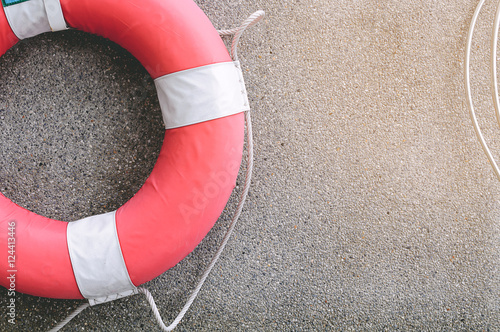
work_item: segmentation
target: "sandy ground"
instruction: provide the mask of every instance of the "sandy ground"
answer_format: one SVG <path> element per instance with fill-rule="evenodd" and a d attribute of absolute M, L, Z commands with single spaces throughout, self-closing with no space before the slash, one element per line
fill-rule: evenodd
<path fill-rule="evenodd" d="M 500 331 L 500 186 L 475 137 L 466 106 L 463 73 L 466 34 L 477 1 L 451 0 L 381 0 L 196 1 L 218 28 L 234 27 L 255 10 L 262 9 L 268 13 L 264 21 L 244 34 L 239 51 L 253 113 L 255 144 L 255 171 L 250 195 L 232 239 L 178 331 L 363 331 Z M 74 31 L 42 35 L 19 43 L 0 59 L 0 190 L 18 204 L 49 217 L 68 221 L 112 210 L 123 204 L 140 188 L 153 166 L 162 141 L 163 130 L 154 85 L 145 70 L 125 51 L 109 41 Z M 219 222 L 195 251 L 177 266 L 147 284 L 167 323 L 177 315 L 221 240 L 233 212 L 242 183 L 242 178 Z M 474 39 L 471 70 L 473 94 L 481 125 L 496 156 L 500 158 L 500 131 L 495 122 L 489 90 L 488 65 L 490 35 L 496 4 L 487 0 Z M 159 331 L 143 296 L 136 296 L 87 309 L 66 326 L 65 331 Z M 83 302 L 46 299 L 16 294 L 16 325 L 7 323 L 7 291 L 0 290 L 0 331 L 45 331 Z"/>

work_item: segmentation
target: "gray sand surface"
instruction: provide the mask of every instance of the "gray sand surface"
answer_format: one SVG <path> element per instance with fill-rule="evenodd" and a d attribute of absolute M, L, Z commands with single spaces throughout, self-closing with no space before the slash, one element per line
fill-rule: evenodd
<path fill-rule="evenodd" d="M 477 1 L 451 0 L 381 0 L 196 1 L 218 29 L 235 27 L 256 9 L 266 10 L 267 18 L 244 34 L 239 51 L 253 113 L 255 165 L 252 189 L 233 238 L 178 330 L 183 331 L 500 331 L 500 186 L 474 134 L 466 105 L 463 72 L 466 35 Z M 0 191 L 20 205 L 46 216 L 68 221 L 113 210 L 128 200 L 140 187 L 152 169 L 164 135 L 154 84 L 142 66 L 123 49 L 104 39 L 75 31 L 41 35 L 19 43 L 0 59 Z M 176 316 L 221 241 L 235 207 L 242 183 L 242 170 L 238 186 L 220 220 L 206 238 L 184 261 L 147 284 L 167 324 Z M 487 1 L 474 37 L 471 72 L 473 93 L 480 123 L 496 157 L 500 159 L 500 130 L 495 121 L 489 89 L 488 54 L 496 2 Z M 87 309 L 69 323 L 63 331 L 160 331 L 143 296 L 139 295 Z M 0 331 L 45 331 L 67 316 L 82 301 L 43 299 L 17 293 L 16 325 L 8 324 L 6 315 L 7 293 L 3 288 L 0 293 Z"/>

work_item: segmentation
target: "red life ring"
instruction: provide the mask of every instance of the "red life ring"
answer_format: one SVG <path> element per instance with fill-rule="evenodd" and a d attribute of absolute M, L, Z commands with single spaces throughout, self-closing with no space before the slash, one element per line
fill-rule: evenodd
<path fill-rule="evenodd" d="M 32 26 L 48 25 L 52 31 L 62 15 L 68 26 L 108 38 L 125 48 L 141 62 L 155 80 L 165 121 L 169 122 L 160 154 L 152 173 L 137 194 L 116 211 L 70 223 L 45 218 L 16 205 L 0 193 L 0 284 L 9 289 L 10 275 L 15 277 L 15 291 L 43 297 L 98 300 L 103 298 L 127 295 L 136 291 L 135 287 L 158 276 L 176 264 L 195 248 L 211 228 L 223 210 L 233 189 L 241 161 L 243 146 L 244 120 L 243 112 L 247 104 L 240 71 L 232 61 L 222 41 L 206 16 L 191 0 L 78 0 L 36 0 L 2 0 L 5 9 L 0 15 L 0 54 L 4 53 L 21 38 L 48 31 L 38 28 L 24 30 L 25 22 L 16 27 L 17 8 L 24 4 L 41 7 L 46 12 Z M 12 243 L 15 254 L 7 252 Z"/>

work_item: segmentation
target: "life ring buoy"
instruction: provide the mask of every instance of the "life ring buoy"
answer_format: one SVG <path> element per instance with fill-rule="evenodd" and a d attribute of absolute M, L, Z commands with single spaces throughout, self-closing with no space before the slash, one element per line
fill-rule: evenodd
<path fill-rule="evenodd" d="M 4 53 L 19 40 L 52 30 L 63 30 L 67 26 L 106 37 L 125 48 L 142 63 L 155 81 L 166 128 L 163 145 L 158 159 L 150 176 L 134 197 L 116 211 L 68 223 L 43 217 L 18 206 L 0 193 L 0 284 L 9 289 L 10 276 L 15 276 L 15 291 L 43 297 L 73 299 L 86 298 L 97 303 L 137 292 L 136 287 L 158 276 L 176 264 L 195 248 L 212 227 L 224 208 L 234 187 L 242 156 L 244 127 L 244 111 L 248 110 L 248 101 L 239 65 L 231 59 L 219 35 L 203 12 L 190 0 L 130 0 L 126 1 L 106 0 L 2 0 L 4 10 L 0 14 L 0 54 Z M 14 254 L 8 254 L 8 247 L 13 244 Z M 12 263 L 8 256 L 16 256 Z"/>

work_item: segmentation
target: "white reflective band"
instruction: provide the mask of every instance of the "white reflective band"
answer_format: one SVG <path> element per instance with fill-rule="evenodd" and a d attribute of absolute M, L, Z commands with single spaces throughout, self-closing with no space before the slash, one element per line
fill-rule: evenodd
<path fill-rule="evenodd" d="M 77 284 L 81 293 L 85 298 L 94 300 L 94 304 L 104 302 L 108 299 L 114 299 L 134 293 L 136 288 L 131 282 L 122 254 L 116 230 L 115 216 L 115 212 L 93 216 L 69 223 L 67 230 L 67 235 L 68 247 L 72 266 Z"/>
<path fill-rule="evenodd" d="M 180 127 L 228 116 L 249 110 L 249 105 L 242 73 L 238 61 L 213 64 L 186 70 L 163 76 L 155 79 L 155 83 L 165 126 L 168 129 Z"/>
<path fill-rule="evenodd" d="M 61 7 L 59 0 L 29 0 L 27 1 L 4 5 L 3 8 L 10 26 L 15 35 L 20 39 L 32 37 L 45 32 L 62 30 L 67 29 L 66 23 L 64 19 Z"/>
<path fill-rule="evenodd" d="M 46 13 L 47 13 L 47 17 L 52 31 L 59 31 L 67 29 L 67 26 L 63 14 L 60 2 L 59 0 L 44 0 Z"/>

